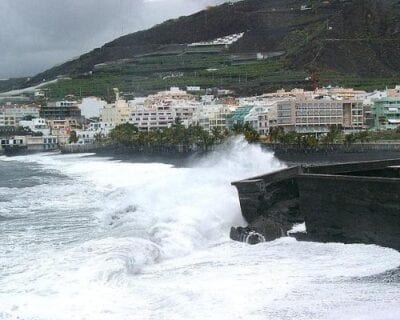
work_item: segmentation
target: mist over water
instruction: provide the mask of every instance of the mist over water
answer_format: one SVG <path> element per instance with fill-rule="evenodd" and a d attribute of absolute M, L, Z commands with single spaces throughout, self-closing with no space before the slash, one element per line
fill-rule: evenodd
<path fill-rule="evenodd" d="M 284 167 L 272 154 L 261 150 L 259 146 L 247 144 L 241 137 L 230 141 L 211 154 L 183 168 L 164 163 L 146 163 L 124 162 L 90 156 L 48 154 L 0 159 L 0 177 L 6 177 L 0 184 L 0 218 L 0 242 L 0 319 L 256 319 L 342 319 L 341 314 L 350 319 L 391 319 L 400 312 L 397 301 L 400 294 L 399 284 L 361 281 L 365 278 L 400 266 L 400 254 L 393 250 L 375 246 L 305 243 L 286 238 L 252 247 L 228 240 L 230 226 L 243 224 L 237 193 L 231 182 L 277 170 Z M 358 317 L 363 314 L 376 317 Z"/>

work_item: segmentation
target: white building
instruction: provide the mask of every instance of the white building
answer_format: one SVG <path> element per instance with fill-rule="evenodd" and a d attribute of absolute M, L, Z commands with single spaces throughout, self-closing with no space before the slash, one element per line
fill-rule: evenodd
<path fill-rule="evenodd" d="M 186 89 L 186 91 L 191 92 L 199 92 L 201 91 L 201 87 L 199 86 L 187 86 Z"/>
<path fill-rule="evenodd" d="M 194 114 L 201 105 L 200 103 L 195 100 L 194 96 L 176 87 L 172 87 L 169 91 L 163 91 L 145 98 L 137 98 L 129 102 L 129 117 L 128 122 L 133 124 L 138 127 L 140 131 L 162 130 L 173 125 L 178 117 L 186 127 L 189 125 Z"/>
<path fill-rule="evenodd" d="M 34 151 L 48 151 L 57 150 L 58 148 L 58 138 L 55 136 L 51 135 L 47 135 L 45 136 L 26 136 L 26 142 L 27 150 Z"/>
<path fill-rule="evenodd" d="M 143 131 L 147 131 L 160 129 L 161 130 L 170 127 L 174 123 L 175 119 L 173 111 L 171 105 L 165 104 L 158 104 L 145 106 L 140 104 L 131 108 L 130 113 L 129 122 L 135 125 L 139 130 Z"/>
<path fill-rule="evenodd" d="M 210 105 L 205 105 L 199 108 L 194 115 L 191 123 L 200 125 L 203 129 L 211 132 L 214 128 L 225 129 L 229 127 L 227 121 L 228 115 L 232 113 L 238 107 L 224 104 L 212 104 Z"/>
<path fill-rule="evenodd" d="M 5 127 L 9 126 L 10 127 L 14 127 L 17 125 L 17 121 L 15 116 L 6 114 L 0 111 L 0 127 Z"/>
<path fill-rule="evenodd" d="M 96 138 L 98 134 L 96 131 L 86 130 L 76 130 L 76 132 L 78 140 L 77 144 L 94 144 L 96 140 Z"/>
<path fill-rule="evenodd" d="M 79 129 L 75 130 L 76 134 L 77 134 L 78 140 L 77 144 L 94 144 L 98 138 L 108 136 L 112 130 L 114 128 L 112 124 L 107 124 L 100 122 L 93 122 L 95 123 L 91 123 L 85 128 L 87 129 Z"/>
<path fill-rule="evenodd" d="M 272 121 L 271 110 L 271 109 L 266 106 L 255 106 L 244 119 L 244 123 L 248 123 L 261 135 L 265 135 L 269 133 L 270 127 L 270 122 Z"/>
<path fill-rule="evenodd" d="M 50 151 L 58 149 L 58 137 L 49 135 L 47 136 L 31 136 L 16 136 L 6 137 L 0 138 L 0 150 L 2 151 L 6 150 L 19 149 L 31 151 Z"/>
<path fill-rule="evenodd" d="M 163 103 L 167 103 L 171 101 L 186 101 L 195 100 L 195 96 L 194 96 L 183 90 L 179 90 L 181 89 L 177 87 L 172 87 L 169 89 L 171 90 L 158 92 L 158 93 L 153 95 L 149 95 L 145 100 L 145 105 L 147 106 L 155 104 Z"/>
<path fill-rule="evenodd" d="M 188 121 L 192 120 L 197 111 L 201 108 L 202 104 L 196 101 L 177 101 L 176 104 L 171 104 L 174 118 L 178 118 L 183 121 L 187 120 Z"/>
<path fill-rule="evenodd" d="M 39 116 L 39 107 L 35 105 L 18 105 L 8 104 L 0 107 L 0 126 L 11 126 L 15 127 L 18 126 L 20 121 L 27 117 L 38 118 Z"/>
<path fill-rule="evenodd" d="M 100 111 L 100 122 L 103 129 L 108 132 L 118 125 L 125 123 L 131 123 L 138 127 L 140 130 L 145 131 L 168 128 L 174 123 L 176 118 L 180 118 L 187 126 L 196 109 L 200 104 L 195 101 L 195 97 L 187 92 L 176 87 L 171 87 L 170 90 L 158 92 L 157 94 L 151 95 L 145 98 L 136 98 L 128 102 L 119 98 L 119 91 L 115 88 L 116 96 L 116 103 L 104 106 Z"/>
<path fill-rule="evenodd" d="M 88 130 L 104 136 L 110 135 L 109 134 L 114 128 L 113 124 L 109 123 L 97 122 L 93 123 L 90 123 L 87 129 Z"/>
<path fill-rule="evenodd" d="M 25 120 L 19 122 L 19 126 L 21 127 L 28 128 L 33 132 L 37 133 L 39 132 L 43 134 L 44 135 L 50 135 L 50 129 L 46 122 L 46 120 L 41 118 L 35 118 L 29 121 Z"/>
<path fill-rule="evenodd" d="M 243 37 L 244 33 L 243 32 L 241 33 L 233 34 L 218 38 L 208 41 L 198 42 L 196 43 L 192 43 L 187 46 L 191 47 L 195 47 L 212 46 L 223 46 L 228 47 L 239 40 Z"/>
<path fill-rule="evenodd" d="M 8 148 L 17 147 L 21 147 L 26 146 L 26 136 L 14 136 L 10 137 L 1 137 L 0 140 L 0 150 L 5 150 Z"/>
<path fill-rule="evenodd" d="M 120 99 L 113 104 L 109 104 L 104 106 L 100 111 L 100 122 L 111 124 L 114 126 L 128 122 L 130 117 L 130 110 L 128 102 L 124 100 Z"/>

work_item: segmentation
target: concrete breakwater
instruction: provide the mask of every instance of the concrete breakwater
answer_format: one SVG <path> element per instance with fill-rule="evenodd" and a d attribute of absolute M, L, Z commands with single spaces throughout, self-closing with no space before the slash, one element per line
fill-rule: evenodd
<path fill-rule="evenodd" d="M 400 143 L 366 143 L 364 144 L 359 144 L 347 145 L 341 144 L 325 145 L 321 145 L 314 148 L 307 148 L 297 145 L 275 144 L 262 144 L 262 147 L 266 150 L 272 151 L 278 159 L 292 165 L 327 164 L 360 161 L 371 161 L 389 159 L 394 159 L 400 157 Z"/>
<path fill-rule="evenodd" d="M 268 175 L 256 177 L 232 183 L 238 189 L 242 214 L 249 225 L 247 229 L 261 234 L 265 239 L 270 240 L 277 238 L 281 232 L 286 235 L 289 229 L 295 224 L 305 222 L 307 233 L 296 235 L 305 240 L 327 242 L 358 243 L 375 244 L 400 250 L 400 159 L 379 161 L 348 163 L 335 165 L 308 167 L 298 166 L 282 170 Z M 230 234 L 235 236 L 235 231 Z"/>
<path fill-rule="evenodd" d="M 400 142 L 384 142 L 380 143 L 374 142 L 376 143 L 364 143 L 342 144 L 323 144 L 313 147 L 304 147 L 303 145 L 295 144 L 269 143 L 263 143 L 262 146 L 267 149 L 275 152 L 284 153 L 291 153 L 295 152 L 300 153 L 315 153 L 338 152 L 345 152 L 354 153 L 358 152 L 379 151 L 400 151 Z"/>
<path fill-rule="evenodd" d="M 100 155 L 126 155 L 142 153 L 145 154 L 161 154 L 172 155 L 177 154 L 184 155 L 208 151 L 210 151 L 214 148 L 211 146 L 206 149 L 199 147 L 195 145 L 174 145 L 170 144 L 160 145 L 153 145 L 149 146 L 145 145 L 141 146 L 131 146 L 131 147 L 119 145 L 88 144 L 87 145 L 71 144 L 59 146 L 62 153 L 96 153 Z"/>
<path fill-rule="evenodd" d="M 384 158 L 392 158 L 397 157 L 397 153 L 400 152 L 400 143 L 386 143 L 382 144 L 378 143 L 343 145 L 344 144 L 323 145 L 313 148 L 306 148 L 300 145 L 276 144 L 266 144 L 262 143 L 261 146 L 264 150 L 273 151 L 278 158 L 285 161 L 294 162 L 298 160 L 301 162 L 322 162 L 331 161 L 335 157 L 344 161 L 351 159 L 359 160 L 356 158 L 371 160 L 376 160 Z M 158 154 L 188 154 L 211 151 L 215 149 L 214 145 L 205 148 L 194 145 L 153 145 L 133 146 L 129 147 L 120 145 L 98 144 L 87 144 L 83 145 L 77 144 L 68 144 L 59 146 L 62 153 L 87 153 L 110 154 L 124 154 L 126 155 L 135 153 Z"/>

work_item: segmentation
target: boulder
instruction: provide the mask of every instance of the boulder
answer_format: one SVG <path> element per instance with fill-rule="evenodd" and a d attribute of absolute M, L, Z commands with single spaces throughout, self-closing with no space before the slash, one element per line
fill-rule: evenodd
<path fill-rule="evenodd" d="M 287 236 L 287 232 L 291 229 L 292 225 L 290 224 L 284 224 L 262 216 L 259 216 L 254 222 L 249 225 L 249 228 L 262 235 L 265 239 L 265 241 L 272 241 L 278 238 Z"/>
<path fill-rule="evenodd" d="M 230 238 L 233 240 L 247 243 L 253 245 L 263 242 L 265 242 L 265 238 L 260 234 L 252 230 L 248 227 L 232 227 L 231 230 L 230 234 Z"/>

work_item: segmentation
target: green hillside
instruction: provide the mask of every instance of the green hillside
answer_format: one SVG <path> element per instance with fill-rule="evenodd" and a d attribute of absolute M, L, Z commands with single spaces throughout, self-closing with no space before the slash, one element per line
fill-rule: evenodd
<path fill-rule="evenodd" d="M 339 84 L 372 89 L 396 83 L 400 73 L 400 6 L 397 0 L 332 0 L 328 1 L 268 0 L 245 0 L 209 8 L 193 15 L 167 21 L 150 29 L 127 35 L 115 40 L 76 59 L 37 75 L 22 86 L 29 86 L 64 75 L 70 76 L 73 80 L 64 80 L 50 87 L 50 95 L 55 98 L 71 93 L 78 95 L 93 94 L 107 96 L 113 87 L 118 87 L 125 91 L 141 94 L 163 89 L 173 85 L 198 85 L 210 87 L 216 86 L 234 89 L 239 93 L 261 92 L 282 87 L 288 88 L 296 86 L 305 87 L 320 84 Z M 244 36 L 230 47 L 223 50 L 197 52 L 186 45 L 194 42 L 211 40 L 220 37 L 243 32 Z M 263 53 L 280 52 L 282 56 L 259 61 L 254 58 L 257 52 Z M 313 81 L 305 80 L 311 77 Z"/>

